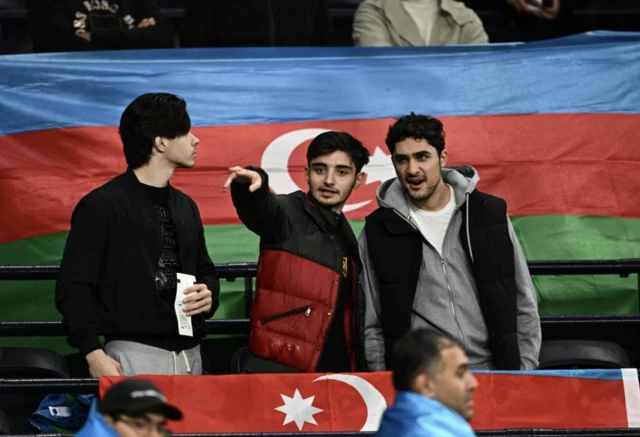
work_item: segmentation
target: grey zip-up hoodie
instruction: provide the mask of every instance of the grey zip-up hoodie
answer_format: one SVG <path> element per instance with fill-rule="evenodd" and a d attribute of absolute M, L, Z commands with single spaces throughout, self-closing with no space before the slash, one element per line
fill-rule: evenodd
<path fill-rule="evenodd" d="M 468 197 L 475 189 L 480 178 L 475 169 L 469 166 L 442 168 L 443 181 L 454 188 L 456 206 L 445 235 L 442 258 L 434 247 L 425 241 L 423 245 L 423 261 L 413 308 L 411 328 L 429 327 L 442 330 L 459 340 L 468 355 L 472 369 L 492 369 L 491 354 L 488 345 L 488 334 L 481 310 L 471 265 L 460 237 L 461 226 L 465 226 L 468 233 L 468 223 L 464 223 L 461 208 L 468 207 Z M 511 224 L 508 219 L 509 231 L 514 248 L 515 276 L 517 287 L 517 328 L 522 370 L 531 370 L 537 368 L 541 339 L 541 332 L 536 295 L 524 256 Z M 385 370 L 384 343 L 380 314 L 380 302 L 377 278 L 369 257 L 365 230 L 360 233 L 359 246 L 363 267 L 361 280 L 365 298 L 364 334 L 366 359 L 371 372 Z M 395 178 L 384 182 L 377 191 L 377 200 L 380 207 L 392 209 L 408 222 L 417 228 L 410 215 L 410 200 L 400 182 Z M 402 254 L 390 254 L 390 256 L 402 256 Z"/>

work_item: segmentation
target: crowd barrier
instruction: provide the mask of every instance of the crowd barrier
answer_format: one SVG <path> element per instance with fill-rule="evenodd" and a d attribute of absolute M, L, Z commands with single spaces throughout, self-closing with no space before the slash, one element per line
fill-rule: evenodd
<path fill-rule="evenodd" d="M 528 261 L 529 272 L 533 275 L 597 275 L 614 274 L 624 278 L 632 274 L 640 273 L 640 259 L 621 259 L 615 260 L 557 261 Z M 246 315 L 252 305 L 253 294 L 253 283 L 256 273 L 257 263 L 229 263 L 215 265 L 220 278 L 231 282 L 240 279 L 244 279 L 244 294 Z M 54 322 L 14 322 L 0 325 L 0 335 L 24 336 L 39 335 L 65 335 L 64 327 L 60 323 Z M 0 280 L 56 280 L 59 270 L 59 266 L 0 266 Z M 223 321 L 217 320 L 208 324 L 211 333 L 237 334 L 245 332 L 248 328 L 244 320 Z M 565 321 L 573 323 L 580 323 L 587 319 L 581 318 L 555 318 L 553 323 Z M 640 306 L 640 275 L 638 275 L 638 301 Z M 627 323 L 634 319 L 627 317 Z"/>
<path fill-rule="evenodd" d="M 624 333 L 624 337 L 636 337 L 640 330 L 640 315 L 582 315 L 578 316 L 541 316 L 542 331 L 546 338 L 554 337 L 567 338 L 575 337 L 577 333 L 597 330 L 602 331 L 602 327 L 612 327 L 617 335 L 605 334 L 608 339 Z M 532 261 L 528 263 L 531 275 L 595 275 L 614 274 L 623 277 L 640 273 L 640 259 L 622 259 L 616 260 L 567 261 Z M 0 321 L 0 337 L 66 336 L 68 332 L 66 325 L 60 321 Z M 244 296 L 247 315 L 252 304 L 254 280 L 256 273 L 256 263 L 231 263 L 216 265 L 220 278 L 227 281 L 244 280 Z M 19 280 L 55 280 L 59 270 L 59 266 L 0 266 L 0 281 Z M 240 319 L 210 320 L 206 322 L 208 334 L 224 334 L 231 335 L 249 333 L 249 319 Z M 640 303 L 640 274 L 638 291 Z"/>
<path fill-rule="evenodd" d="M 616 325 L 621 327 L 640 328 L 640 315 L 582 315 L 578 316 L 541 316 L 542 329 L 560 326 L 571 326 L 577 328 L 583 328 L 600 325 Z M 66 336 L 68 332 L 66 324 L 62 322 L 52 321 L 0 321 L 0 337 L 29 337 L 40 336 L 45 337 Z M 207 328 L 207 334 L 225 334 L 229 335 L 248 334 L 249 330 L 249 319 L 224 319 L 220 320 L 209 320 L 205 321 Z"/>
<path fill-rule="evenodd" d="M 541 320 L 544 338 L 578 338 L 582 335 L 617 341 L 626 349 L 632 362 L 639 362 L 635 358 L 640 352 L 636 350 L 640 336 L 640 315 L 585 315 L 581 316 L 543 316 Z M 621 260 L 575 261 L 537 261 L 528 263 L 531 275 L 618 275 L 622 277 L 640 273 L 640 259 Z M 95 393 L 98 389 L 98 380 L 91 378 L 69 378 L 65 379 L 0 379 L 0 394 L 5 400 L 16 396 L 37 398 L 50 393 Z M 550 430 L 528 429 L 497 431 L 478 431 L 477 436 L 568 436 L 582 437 L 640 435 L 640 430 L 628 429 Z M 68 333 L 65 323 L 58 321 L 0 321 L 0 337 L 43 336 L 64 336 Z M 216 265 L 221 280 L 234 281 L 243 279 L 247 309 L 251 305 L 256 267 L 256 263 L 235 263 Z M 0 271 L 0 281 L 27 280 L 55 280 L 60 269 L 56 266 L 1 266 Z M 207 320 L 208 334 L 247 334 L 249 330 L 249 319 L 230 319 L 226 320 Z M 271 436 L 290 436 L 307 435 L 339 437 L 353 435 L 364 436 L 373 434 L 369 433 L 297 433 L 293 434 L 259 434 Z M 201 436 L 221 436 L 230 434 L 197 434 Z M 231 434 L 236 437 L 256 434 Z M 0 293 L 5 287 L 0 287 Z"/>

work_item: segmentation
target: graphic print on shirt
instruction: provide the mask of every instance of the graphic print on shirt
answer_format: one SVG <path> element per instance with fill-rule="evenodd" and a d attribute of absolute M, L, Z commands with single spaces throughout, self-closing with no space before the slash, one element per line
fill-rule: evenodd
<path fill-rule="evenodd" d="M 73 24 L 75 33 L 78 34 L 92 31 L 93 29 L 108 28 L 120 28 L 133 29 L 135 26 L 135 20 L 130 14 L 123 17 L 118 16 L 119 4 L 112 3 L 107 0 L 92 0 L 83 2 L 84 10 L 75 12 L 75 18 Z"/>
<path fill-rule="evenodd" d="M 177 279 L 176 275 L 180 268 L 179 251 L 175 226 L 171 220 L 168 210 L 166 208 L 155 206 L 157 212 L 160 220 L 162 240 L 162 250 L 158 264 L 158 268 L 156 276 L 156 283 L 161 296 L 165 299 L 171 301 L 175 298 L 175 294 L 177 287 Z"/>

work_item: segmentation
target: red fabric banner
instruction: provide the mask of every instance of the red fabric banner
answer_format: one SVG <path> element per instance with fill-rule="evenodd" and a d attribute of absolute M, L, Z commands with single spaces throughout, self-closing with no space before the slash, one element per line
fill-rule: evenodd
<path fill-rule="evenodd" d="M 169 402 L 181 408 L 185 415 L 184 420 L 170 424 L 172 431 L 178 433 L 370 431 L 377 430 L 385 407 L 392 404 L 395 392 L 388 372 L 361 374 L 311 374 L 195 376 L 138 376 L 152 381 L 167 397 Z M 628 428 L 625 388 L 622 379 L 603 379 L 524 374 L 476 373 L 480 385 L 474 395 L 475 415 L 471 425 L 477 430 L 523 428 Z M 101 398 L 110 386 L 123 378 L 119 377 L 102 377 L 99 381 Z"/>

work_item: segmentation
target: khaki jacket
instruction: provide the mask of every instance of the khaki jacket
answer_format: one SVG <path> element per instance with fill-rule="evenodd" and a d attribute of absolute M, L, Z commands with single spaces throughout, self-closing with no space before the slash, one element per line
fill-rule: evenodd
<path fill-rule="evenodd" d="M 356 46 L 370 47 L 395 46 L 424 46 L 425 44 L 413 19 L 405 9 L 401 0 L 364 0 L 359 7 L 354 18 L 353 38 Z M 483 44 L 488 43 L 488 37 L 479 18 L 474 11 L 466 7 L 464 3 L 453 0 L 441 0 L 441 12 L 433 26 L 430 45 L 437 46 L 468 44 Z"/>

